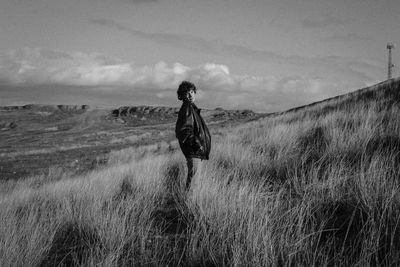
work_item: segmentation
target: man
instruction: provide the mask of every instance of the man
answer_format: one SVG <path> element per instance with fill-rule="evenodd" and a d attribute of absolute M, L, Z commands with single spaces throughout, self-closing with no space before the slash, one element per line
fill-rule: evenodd
<path fill-rule="evenodd" d="M 175 132 L 181 149 L 186 159 L 187 163 L 188 171 L 186 183 L 186 190 L 190 189 L 190 184 L 193 177 L 197 175 L 201 168 L 202 160 L 208 160 L 211 148 L 211 136 L 207 127 L 203 119 L 200 114 L 201 109 L 198 109 L 194 103 L 196 95 L 196 88 L 194 84 L 184 80 L 179 86 L 177 93 L 178 99 L 183 102 L 181 106 L 176 124 Z"/>

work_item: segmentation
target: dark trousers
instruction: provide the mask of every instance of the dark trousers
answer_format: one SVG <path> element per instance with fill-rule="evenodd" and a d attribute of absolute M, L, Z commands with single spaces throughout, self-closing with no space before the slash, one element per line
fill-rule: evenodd
<path fill-rule="evenodd" d="M 186 158 L 188 171 L 187 176 L 186 185 L 186 189 L 189 189 L 190 187 L 191 181 L 197 177 L 201 170 L 202 162 L 203 161 L 199 158 Z"/>

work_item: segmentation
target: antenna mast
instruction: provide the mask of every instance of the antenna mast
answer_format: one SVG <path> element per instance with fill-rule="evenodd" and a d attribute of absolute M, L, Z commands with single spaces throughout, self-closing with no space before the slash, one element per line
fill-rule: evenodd
<path fill-rule="evenodd" d="M 392 77 L 392 70 L 394 66 L 394 64 L 392 62 L 392 49 L 396 48 L 394 43 L 389 43 L 387 44 L 388 54 L 388 79 L 391 79 Z"/>

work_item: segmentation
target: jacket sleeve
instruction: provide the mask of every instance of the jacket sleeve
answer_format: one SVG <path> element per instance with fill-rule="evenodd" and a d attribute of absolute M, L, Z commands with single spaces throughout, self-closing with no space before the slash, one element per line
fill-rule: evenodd
<path fill-rule="evenodd" d="M 195 144 L 194 127 L 193 116 L 192 111 L 188 105 L 184 105 L 180 111 L 178 116 L 178 120 L 176 126 L 176 136 L 181 143 L 191 146 Z"/>

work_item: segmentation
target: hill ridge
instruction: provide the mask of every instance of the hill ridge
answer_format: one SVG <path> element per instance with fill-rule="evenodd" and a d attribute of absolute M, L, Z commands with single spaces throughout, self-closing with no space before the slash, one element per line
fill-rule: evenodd
<path fill-rule="evenodd" d="M 336 105 L 338 101 L 352 99 L 353 101 L 356 97 L 357 99 L 361 96 L 371 94 L 366 98 L 370 98 L 378 95 L 379 90 L 387 90 L 393 89 L 393 85 L 394 86 L 400 87 L 400 77 L 392 78 L 393 79 L 383 81 L 373 85 L 354 90 L 348 93 L 343 94 L 328 98 L 308 104 L 292 108 L 285 111 L 270 114 L 276 115 L 280 115 L 293 112 L 299 111 L 303 109 L 310 108 L 323 104 L 328 104 L 331 102 L 335 102 Z M 400 95 L 399 91 L 396 93 Z"/>
<path fill-rule="evenodd" d="M 56 105 L 48 104 L 27 104 L 25 105 L 18 105 L 4 106 L 0 106 L 0 110 L 8 111 L 15 110 L 43 110 L 54 111 L 58 110 L 65 111 L 72 111 L 87 110 L 91 108 L 89 105 L 72 105 L 60 104 Z"/>

